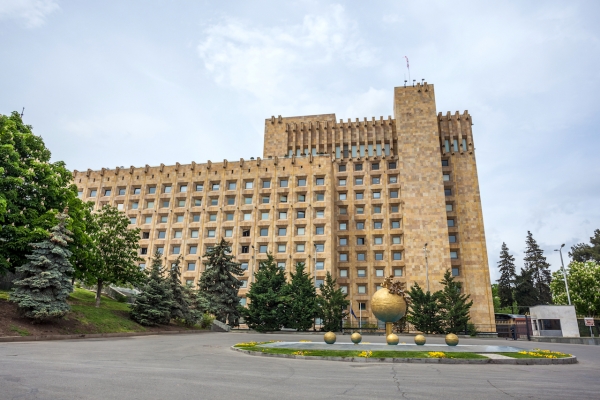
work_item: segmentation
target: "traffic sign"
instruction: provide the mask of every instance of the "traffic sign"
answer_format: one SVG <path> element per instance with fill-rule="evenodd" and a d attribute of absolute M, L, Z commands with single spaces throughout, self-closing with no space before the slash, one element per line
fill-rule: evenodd
<path fill-rule="evenodd" d="M 589 326 L 591 327 L 595 326 L 595 323 L 593 318 L 584 318 L 585 326 Z"/>

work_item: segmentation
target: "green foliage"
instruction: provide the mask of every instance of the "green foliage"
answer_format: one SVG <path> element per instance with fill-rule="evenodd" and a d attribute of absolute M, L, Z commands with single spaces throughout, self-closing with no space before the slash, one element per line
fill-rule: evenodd
<path fill-rule="evenodd" d="M 171 267 L 169 274 L 169 285 L 171 290 L 173 302 L 171 306 L 170 318 L 176 320 L 183 322 L 186 326 L 194 326 L 201 317 L 201 314 L 195 309 L 194 304 L 192 291 L 187 285 L 183 285 L 181 281 L 181 267 L 180 269 L 181 256 L 179 256 Z"/>
<path fill-rule="evenodd" d="M 499 306 L 498 308 L 511 306 L 513 302 L 514 282 L 516 273 L 515 272 L 514 257 L 509 253 L 509 249 L 504 242 L 501 249 L 500 258 L 498 265 L 500 273 L 500 277 L 498 280 L 498 288 L 497 293 L 499 300 Z"/>
<path fill-rule="evenodd" d="M 88 285 L 97 287 L 96 305 L 100 305 L 100 294 L 103 286 L 109 284 L 123 285 L 134 284 L 143 281 L 144 275 L 137 263 L 141 260 L 138 256 L 140 229 L 129 229 L 129 218 L 115 207 L 106 204 L 99 212 L 94 214 L 92 219 L 87 226 L 92 243 L 90 247 L 89 259 L 81 267 L 78 271 L 78 276 Z"/>
<path fill-rule="evenodd" d="M 465 330 L 470 319 L 469 313 L 474 301 L 469 301 L 470 295 L 461 294 L 462 284 L 456 281 L 448 269 L 444 274 L 442 281 L 440 282 L 443 286 L 442 290 L 438 292 L 438 298 L 441 321 L 440 321 L 445 333 L 457 333 Z"/>
<path fill-rule="evenodd" d="M 283 292 L 285 299 L 285 326 L 300 331 L 305 331 L 312 327 L 315 318 L 318 312 L 316 291 L 313 280 L 305 271 L 305 264 L 301 262 L 297 262 L 295 267 L 296 273 L 290 273 L 291 281 L 284 287 Z"/>
<path fill-rule="evenodd" d="M 234 258 L 231 254 L 231 246 L 225 239 L 221 239 L 219 244 L 206 252 L 204 256 L 206 260 L 204 263 L 206 267 L 205 271 L 201 276 L 198 283 L 199 289 L 209 304 L 209 308 L 219 321 L 227 323 L 231 326 L 235 326 L 238 322 L 240 316 L 238 291 L 242 283 L 235 277 L 243 275 L 243 271 L 238 263 L 234 262 Z"/>
<path fill-rule="evenodd" d="M 600 229 L 596 229 L 594 232 L 594 236 L 590 238 L 590 244 L 579 243 L 571 247 L 569 254 L 574 261 L 578 262 L 595 261 L 596 263 L 600 263 Z"/>
<path fill-rule="evenodd" d="M 336 332 L 340 330 L 343 319 L 348 313 L 346 309 L 350 303 L 347 299 L 347 294 L 343 293 L 341 289 L 337 285 L 336 280 L 332 278 L 331 274 L 328 271 L 324 283 L 320 289 L 321 292 L 318 298 L 318 314 L 323 322 L 323 330 Z"/>
<path fill-rule="evenodd" d="M 438 300 L 439 292 L 432 293 L 427 290 L 426 294 L 416 282 L 407 293 L 410 297 L 411 301 L 407 315 L 407 320 L 418 330 L 424 333 L 442 333 L 441 318 L 439 314 L 440 308 Z"/>
<path fill-rule="evenodd" d="M 519 313 L 523 313 L 527 311 L 528 307 L 538 305 L 539 297 L 537 289 L 534 284 L 533 275 L 534 271 L 531 269 L 526 269 L 522 268 L 520 274 L 515 277 L 515 288 L 514 295 L 515 301 L 518 306 Z"/>
<path fill-rule="evenodd" d="M 30 251 L 29 243 L 40 243 L 48 238 L 49 231 L 56 223 L 54 216 L 58 210 L 63 210 L 69 203 L 70 198 L 76 197 L 76 187 L 70 184 L 73 175 L 66 169 L 64 162 L 50 162 L 51 154 L 40 137 L 33 134 L 31 126 L 25 125 L 17 112 L 13 112 L 10 116 L 0 115 L 0 244 L 0 275 L 8 270 L 12 272 L 27 262 L 26 256 Z"/>
<path fill-rule="evenodd" d="M 165 325 L 170 323 L 171 315 L 171 311 L 173 307 L 173 294 L 171 290 L 169 282 L 163 276 L 163 268 L 161 260 L 161 255 L 157 250 L 152 260 L 150 271 L 144 284 L 140 288 L 141 293 L 136 296 L 135 303 L 131 308 L 130 315 L 133 320 L 145 326 L 153 326 L 161 324 Z"/>
<path fill-rule="evenodd" d="M 572 303 L 575 307 L 578 316 L 597 317 L 600 313 L 600 263 L 591 261 L 583 262 L 577 262 L 575 261 L 570 263 L 566 271 L 570 297 Z M 562 271 L 554 271 L 551 286 L 553 298 L 555 304 L 568 304 Z"/>
<path fill-rule="evenodd" d="M 210 328 L 215 318 L 211 315 L 207 313 L 203 314 L 200 322 L 200 326 L 202 329 L 206 329 Z"/>
<path fill-rule="evenodd" d="M 546 262 L 546 258 L 543 254 L 543 250 L 539 246 L 533 237 L 530 231 L 528 231 L 524 261 L 524 266 L 526 270 L 531 270 L 533 282 L 536 289 L 537 297 L 536 305 L 552 304 L 552 298 L 550 289 L 550 285 L 552 278 L 550 270 L 549 271 L 550 264 Z"/>
<path fill-rule="evenodd" d="M 282 291 L 286 284 L 286 279 L 284 271 L 277 266 L 271 253 L 267 253 L 267 259 L 260 262 L 259 268 L 255 275 L 255 282 L 252 283 L 246 296 L 250 301 L 247 307 L 242 309 L 242 313 L 249 328 L 262 332 L 279 330 L 284 322 L 283 318 L 284 312 L 284 299 Z"/>
<path fill-rule="evenodd" d="M 69 312 L 70 308 L 66 300 L 73 289 L 71 278 L 73 269 L 69 261 L 71 254 L 68 248 L 71 233 L 66 227 L 67 214 L 62 213 L 57 216 L 58 224 L 52 228 L 49 238 L 41 242 L 30 245 L 34 248 L 32 255 L 27 255 L 28 262 L 20 266 L 16 270 L 23 278 L 14 281 L 15 288 L 11 294 L 10 300 L 18 305 L 19 310 L 25 317 L 40 321 L 58 317 L 62 318 Z"/>

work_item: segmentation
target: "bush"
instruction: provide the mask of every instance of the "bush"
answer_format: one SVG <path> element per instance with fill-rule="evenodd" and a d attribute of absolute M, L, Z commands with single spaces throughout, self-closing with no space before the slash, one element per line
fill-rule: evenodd
<path fill-rule="evenodd" d="M 115 296 L 115 300 L 120 303 L 126 303 L 127 301 L 127 296 L 122 295 L 118 293 Z"/>
<path fill-rule="evenodd" d="M 204 313 L 200 322 L 200 326 L 202 329 L 206 329 L 210 328 L 215 318 L 212 315 L 208 314 Z"/>
<path fill-rule="evenodd" d="M 476 327 L 474 323 L 469 322 L 467 325 L 467 329 L 468 333 L 471 337 L 475 337 L 476 336 L 478 332 Z"/>

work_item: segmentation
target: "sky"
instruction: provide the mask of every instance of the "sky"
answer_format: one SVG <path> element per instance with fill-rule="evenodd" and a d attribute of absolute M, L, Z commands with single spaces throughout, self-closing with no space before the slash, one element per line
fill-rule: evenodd
<path fill-rule="evenodd" d="M 469 111 L 473 118 L 473 129 L 492 281 L 498 278 L 496 263 L 504 241 L 521 267 L 527 231 L 532 232 L 555 271 L 561 264 L 556 248 L 589 241 L 595 229 L 600 229 L 600 137 L 597 118 L 600 107 L 600 1 L 354 1 L 341 2 L 319 1 L 118 1 L 0 0 L 0 115 L 24 109 L 24 119 L 51 149 L 53 161 L 64 160 L 68 168 L 79 170 L 135 166 L 229 160 L 261 156 L 264 120 L 273 115 L 290 116 L 335 113 L 339 119 L 393 115 L 393 88 L 408 80 L 405 57 L 409 57 L 411 78 L 435 84 L 438 112 Z"/>

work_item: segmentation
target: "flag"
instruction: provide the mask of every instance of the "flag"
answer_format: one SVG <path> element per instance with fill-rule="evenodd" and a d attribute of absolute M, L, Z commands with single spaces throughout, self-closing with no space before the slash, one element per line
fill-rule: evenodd
<path fill-rule="evenodd" d="M 355 314 L 352 307 L 350 307 L 350 313 L 353 317 L 354 315 L 354 318 L 358 319 L 358 318 Z"/>

